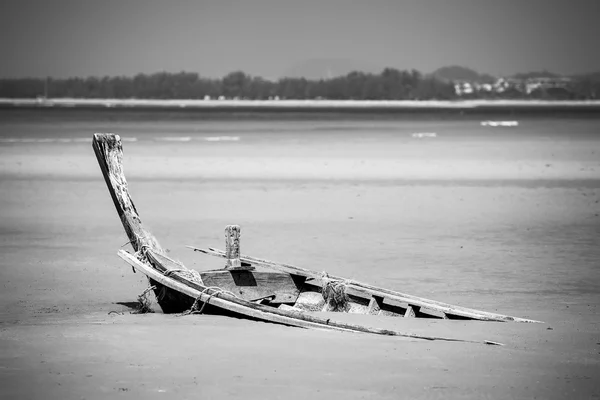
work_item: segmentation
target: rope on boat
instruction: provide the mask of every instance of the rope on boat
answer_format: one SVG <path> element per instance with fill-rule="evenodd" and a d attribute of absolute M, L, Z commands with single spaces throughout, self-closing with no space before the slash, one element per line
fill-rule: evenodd
<path fill-rule="evenodd" d="M 158 302 L 161 302 L 165 297 L 167 293 L 167 289 L 166 286 L 163 285 L 160 291 L 157 296 L 155 293 Z"/>
<path fill-rule="evenodd" d="M 350 308 L 349 298 L 346 293 L 347 282 L 338 280 L 330 279 L 327 272 L 322 272 L 322 295 L 325 301 L 325 307 L 324 311 L 344 312 L 348 312 Z"/>
<path fill-rule="evenodd" d="M 207 305 L 212 297 L 219 297 L 218 295 L 222 293 L 228 294 L 234 297 L 240 298 L 230 291 L 223 289 L 219 287 L 214 286 L 210 287 L 206 287 L 198 296 L 194 301 L 190 309 L 178 315 L 179 316 L 183 316 L 195 314 L 202 314 L 206 305 Z M 208 298 L 206 301 L 202 302 L 201 298 L 205 293 L 206 295 L 208 290 L 212 290 L 212 293 L 210 293 Z M 203 303 L 200 309 L 198 309 L 198 305 L 199 301 Z"/>
<path fill-rule="evenodd" d="M 120 246 L 122 248 L 129 244 L 133 243 L 134 241 L 139 243 L 142 239 L 147 239 L 147 237 L 141 237 L 137 235 L 134 235 L 137 237 L 133 240 L 131 240 L 127 242 Z"/>
<path fill-rule="evenodd" d="M 199 272 L 195 270 L 186 268 L 182 263 L 169 257 L 161 251 L 160 256 L 165 258 L 174 264 L 178 265 L 180 268 L 166 270 L 163 274 L 168 277 L 175 273 L 187 280 L 191 281 L 204 286 L 201 276 Z M 137 237 L 136 235 L 136 240 L 139 244 L 139 248 L 135 255 L 138 260 L 142 262 L 148 262 L 147 249 L 154 250 L 153 246 L 145 244 L 139 242 L 146 237 Z M 134 241 L 131 241 L 124 244 L 124 246 Z"/>
<path fill-rule="evenodd" d="M 156 286 L 150 286 L 144 290 L 138 297 L 137 299 L 139 304 L 138 305 L 138 309 L 131 312 L 131 314 L 140 314 L 153 313 L 153 311 L 150 307 L 152 302 L 148 299 L 147 294 L 149 292 L 156 289 Z"/>
<path fill-rule="evenodd" d="M 148 259 L 146 253 L 146 249 L 149 248 L 150 248 L 150 246 L 146 244 L 139 244 L 138 252 L 137 250 L 135 253 L 135 255 L 138 260 L 142 262 L 148 262 Z"/>

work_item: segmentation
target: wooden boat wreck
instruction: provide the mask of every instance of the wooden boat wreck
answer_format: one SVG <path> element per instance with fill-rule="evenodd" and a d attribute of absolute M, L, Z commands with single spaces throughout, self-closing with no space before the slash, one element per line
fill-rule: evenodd
<path fill-rule="evenodd" d="M 225 228 L 226 251 L 210 248 L 204 249 L 188 246 L 195 251 L 225 259 L 224 269 L 199 272 L 186 268 L 183 264 L 167 256 L 153 235 L 144 228 L 139 215 L 130 196 L 122 165 L 122 145 L 119 135 L 96 133 L 93 138 L 93 148 L 115 206 L 134 252 L 119 250 L 118 255 L 136 270 L 146 275 L 159 305 L 164 313 L 216 313 L 304 328 L 315 328 L 339 331 L 356 332 L 430 340 L 469 341 L 465 340 L 420 335 L 373 328 L 340 322 L 317 315 L 312 311 L 331 311 L 408 318 L 424 318 L 472 320 L 506 322 L 540 322 L 532 320 L 482 311 L 444 303 L 377 287 L 371 285 L 294 266 L 240 254 L 239 247 L 240 230 L 238 226 L 230 225 Z M 488 344 L 500 344 L 492 341 L 479 341 Z"/>

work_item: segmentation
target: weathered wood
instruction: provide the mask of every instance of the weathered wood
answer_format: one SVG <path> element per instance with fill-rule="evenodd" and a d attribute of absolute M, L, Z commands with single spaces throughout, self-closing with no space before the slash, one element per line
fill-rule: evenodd
<path fill-rule="evenodd" d="M 227 225 L 225 229 L 225 245 L 226 264 L 225 268 L 231 270 L 242 269 L 242 264 L 240 258 L 240 239 L 241 233 L 240 226 L 236 225 Z M 253 268 L 249 266 L 244 268 L 246 269 Z"/>
<path fill-rule="evenodd" d="M 329 279 L 335 279 L 344 281 L 349 288 L 355 288 L 369 296 L 375 295 L 411 304 L 453 316 L 464 317 L 471 319 L 490 321 L 506 322 L 509 321 L 519 322 L 542 323 L 539 321 L 515 317 L 472 309 L 440 302 L 390 290 L 376 287 L 371 285 L 353 280 L 347 280 L 341 277 L 329 275 Z M 258 266 L 283 271 L 313 279 L 320 279 L 321 274 L 317 272 L 294 266 L 248 256 L 244 255 L 240 255 L 242 262 L 246 262 Z M 186 247 L 202 253 L 219 257 L 224 257 L 223 251 L 212 248 L 204 249 L 198 248 L 191 246 Z"/>
<path fill-rule="evenodd" d="M 151 249 L 158 254 L 164 253 L 158 242 L 152 234 L 144 228 L 139 215 L 129 193 L 127 181 L 125 177 L 122 163 L 123 153 L 121 141 L 118 135 L 106 133 L 97 133 L 93 135 L 92 146 L 108 189 L 130 244 L 136 252 L 144 253 L 144 249 Z M 164 312 L 168 312 L 174 309 L 170 302 L 178 296 L 169 292 L 166 296 L 166 290 L 162 285 L 149 282 L 155 287 L 154 291 L 160 305 Z"/>
<path fill-rule="evenodd" d="M 405 312 L 404 317 L 405 318 L 415 318 L 417 313 L 418 312 L 420 307 L 416 306 L 408 305 Z"/>
<path fill-rule="evenodd" d="M 210 286 L 219 287 L 229 291 L 246 300 L 252 301 L 270 296 L 274 296 L 269 302 L 274 304 L 283 303 L 294 303 L 297 299 L 301 290 L 296 284 L 290 274 L 278 272 L 264 271 L 226 270 L 216 271 L 199 272 L 205 286 Z"/>
<path fill-rule="evenodd" d="M 93 137 L 92 146 L 98 161 L 99 165 L 118 214 L 131 245 L 136 252 L 142 248 L 150 248 L 162 254 L 162 250 L 156 239 L 147 231 L 143 228 L 141 220 L 128 191 L 128 185 L 124 173 L 122 164 L 123 152 L 119 135 L 96 133 Z"/>
<path fill-rule="evenodd" d="M 372 296 L 369 302 L 369 304 L 367 310 L 367 314 L 372 315 L 377 315 L 380 313 L 382 305 L 383 305 L 383 298 L 379 296 Z"/>
<path fill-rule="evenodd" d="M 487 341 L 476 341 L 420 335 L 366 327 L 358 325 L 343 323 L 310 315 L 299 311 L 284 310 L 277 308 L 253 303 L 210 288 L 189 280 L 175 273 L 168 277 L 162 274 L 150 265 L 146 264 L 124 250 L 120 250 L 118 254 L 121 258 L 156 282 L 178 291 L 198 300 L 248 317 L 281 324 L 306 328 L 317 328 L 348 332 L 366 333 L 389 336 L 396 336 L 406 338 L 428 340 L 438 340 L 458 342 L 467 342 L 500 345 L 500 343 Z"/>
<path fill-rule="evenodd" d="M 280 309 L 286 311 L 301 311 L 301 309 L 294 307 L 296 306 L 291 306 L 287 304 L 281 304 L 277 307 Z"/>

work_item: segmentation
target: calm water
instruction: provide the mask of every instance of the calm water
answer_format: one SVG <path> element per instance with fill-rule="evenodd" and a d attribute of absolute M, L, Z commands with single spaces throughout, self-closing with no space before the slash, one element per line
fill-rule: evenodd
<path fill-rule="evenodd" d="M 389 141 L 418 140 L 452 141 L 461 140 L 480 141 L 529 140 L 600 140 L 600 115 L 574 115 L 520 116 L 511 114 L 469 115 L 419 114 L 412 115 L 366 114 L 280 113 L 228 114 L 222 113 L 204 114 L 151 111 L 29 110 L 0 110 L 0 144 L 25 142 L 60 143 L 90 140 L 92 132 L 114 132 L 131 141 L 204 143 L 209 142 L 282 142 L 363 140 L 384 143 Z"/>

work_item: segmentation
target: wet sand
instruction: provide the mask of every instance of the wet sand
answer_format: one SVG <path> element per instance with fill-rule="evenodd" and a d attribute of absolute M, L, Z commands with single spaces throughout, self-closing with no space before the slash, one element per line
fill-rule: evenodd
<path fill-rule="evenodd" d="M 504 347 L 462 343 L 427 342 L 299 329 L 216 316 L 131 315 L 128 306 L 148 286 L 141 274 L 135 274 L 115 253 L 127 241 L 88 143 L 53 145 L 6 145 L 0 147 L 0 275 L 2 283 L 0 321 L 0 395 L 4 398 L 238 398 L 476 398 L 592 398 L 600 396 L 600 267 L 600 197 L 598 161 L 592 155 L 600 146 L 593 141 L 568 145 L 513 146 L 485 165 L 476 149 L 429 152 L 430 157 L 395 160 L 383 156 L 385 148 L 361 153 L 349 142 L 342 149 L 328 144 L 311 148 L 312 159 L 299 146 L 270 147 L 254 158 L 244 146 L 211 148 L 164 146 L 157 157 L 156 146 L 125 144 L 125 166 L 133 198 L 144 222 L 174 256 L 195 270 L 218 267 L 219 260 L 192 253 L 185 245 L 221 247 L 224 225 L 241 224 L 243 253 L 295 264 L 450 303 L 545 321 L 544 325 L 400 319 L 332 314 L 336 318 L 401 331 L 506 343 Z"/>

